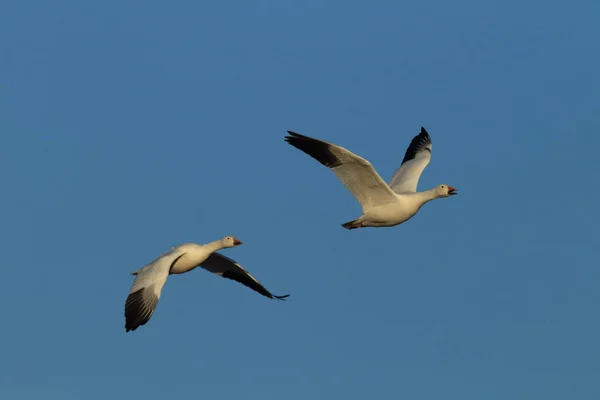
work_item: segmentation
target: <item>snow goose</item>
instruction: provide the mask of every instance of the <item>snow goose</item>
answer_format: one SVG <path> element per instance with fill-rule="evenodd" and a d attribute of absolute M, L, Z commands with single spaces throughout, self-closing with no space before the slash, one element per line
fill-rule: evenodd
<path fill-rule="evenodd" d="M 126 332 L 135 331 L 138 327 L 147 323 L 155 311 L 163 287 L 169 274 L 180 274 L 190 271 L 199 266 L 222 277 L 237 281 L 263 295 L 271 299 L 285 300 L 289 295 L 275 296 L 267 290 L 250 274 L 239 264 L 231 259 L 216 252 L 221 249 L 234 247 L 243 243 L 230 235 L 219 240 L 203 245 L 188 243 L 175 247 L 145 266 L 131 273 L 136 276 L 125 303 L 125 326 Z"/>
<path fill-rule="evenodd" d="M 417 193 L 417 186 L 421 173 L 428 164 L 431 157 L 432 144 L 429 134 L 422 126 L 420 133 L 414 137 L 406 151 L 402 164 L 392 177 L 390 184 L 386 184 L 370 163 L 370 162 L 342 147 L 290 131 L 285 138 L 286 142 L 304 152 L 332 170 L 336 175 L 362 206 L 363 214 L 358 218 L 341 225 L 347 229 L 354 229 L 364 227 L 390 227 L 403 223 L 415 215 L 424 204 L 434 199 L 446 197 L 457 194 L 457 189 L 445 184 L 439 185 L 433 189 Z"/>

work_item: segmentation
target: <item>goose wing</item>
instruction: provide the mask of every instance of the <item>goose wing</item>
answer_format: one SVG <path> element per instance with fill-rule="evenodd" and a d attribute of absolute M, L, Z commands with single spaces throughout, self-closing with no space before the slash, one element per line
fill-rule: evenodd
<path fill-rule="evenodd" d="M 289 131 L 289 136 L 285 137 L 286 142 L 304 152 L 332 170 L 363 207 L 371 207 L 391 203 L 397 200 L 396 195 L 375 170 L 369 161 L 337 145 Z"/>
<path fill-rule="evenodd" d="M 430 161 L 431 158 L 432 146 L 431 138 L 425 128 L 421 127 L 421 132 L 416 136 L 412 140 L 406 151 L 404 158 L 401 165 L 391 179 L 389 185 L 394 192 L 399 194 L 404 193 L 413 193 L 417 191 L 418 182 L 423 171 Z"/>
<path fill-rule="evenodd" d="M 149 321 L 155 310 L 161 295 L 162 289 L 168 277 L 171 267 L 186 253 L 174 249 L 163 255 L 139 270 L 132 273 L 137 276 L 132 285 L 128 296 L 125 303 L 125 326 L 126 332 L 134 331 L 140 326 L 144 325 Z"/>
<path fill-rule="evenodd" d="M 285 300 L 290 295 L 276 296 L 271 293 L 255 278 L 249 273 L 238 263 L 231 259 L 216 252 L 214 252 L 199 266 L 213 273 L 228 279 L 234 280 L 271 299 Z"/>

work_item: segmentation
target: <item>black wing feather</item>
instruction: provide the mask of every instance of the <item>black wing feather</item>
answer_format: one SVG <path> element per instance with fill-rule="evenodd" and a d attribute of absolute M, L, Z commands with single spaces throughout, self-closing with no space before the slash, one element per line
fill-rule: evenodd
<path fill-rule="evenodd" d="M 428 133 L 423 126 L 421 130 L 419 134 L 413 138 L 409 146 L 406 151 L 402 164 L 415 158 L 417 153 L 424 149 L 430 151 L 428 148 L 424 147 L 431 143 L 431 139 Z"/>
<path fill-rule="evenodd" d="M 246 286 L 268 298 L 273 299 L 283 300 L 290 295 L 276 296 L 271 293 L 255 279 L 242 267 L 236 262 L 230 258 L 219 253 L 215 252 L 210 255 L 200 266 L 209 271 L 228 279 L 236 281 Z"/>
<path fill-rule="evenodd" d="M 223 273 L 222 277 L 236 281 L 242 284 L 271 299 L 285 300 L 289 295 L 289 294 L 281 296 L 274 295 L 271 293 L 263 286 L 245 274 L 236 273 L 235 271 L 227 271 Z"/>
<path fill-rule="evenodd" d="M 326 142 L 306 136 L 290 131 L 286 131 L 291 135 L 284 138 L 286 142 L 304 152 L 324 165 L 330 168 L 334 168 L 342 164 L 342 161 L 330 151 L 331 145 Z"/>
<path fill-rule="evenodd" d="M 144 291 L 147 288 L 142 288 L 139 290 L 130 294 L 127 298 L 125 306 L 125 313 L 126 325 L 125 323 L 126 332 L 134 331 L 139 327 L 147 323 L 152 315 L 157 303 L 157 299 L 151 296 L 147 299 L 151 302 L 147 305 L 144 301 Z"/>

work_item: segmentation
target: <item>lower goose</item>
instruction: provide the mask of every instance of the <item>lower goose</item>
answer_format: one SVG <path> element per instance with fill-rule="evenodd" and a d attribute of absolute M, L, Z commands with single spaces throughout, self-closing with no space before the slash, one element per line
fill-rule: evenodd
<path fill-rule="evenodd" d="M 149 321 L 155 310 L 165 283 L 170 274 L 181 274 L 192 270 L 199 266 L 219 276 L 237 281 L 263 295 L 271 299 L 285 300 L 289 295 L 279 296 L 273 295 L 240 265 L 233 260 L 216 252 L 221 249 L 234 247 L 243 243 L 230 235 L 219 240 L 203 245 L 191 243 L 186 243 L 172 249 L 144 267 L 131 273 L 136 276 L 125 304 L 125 332 L 134 331 Z"/>
<path fill-rule="evenodd" d="M 340 146 L 289 131 L 289 136 L 285 137 L 286 142 L 304 152 L 332 170 L 362 206 L 363 214 L 358 218 L 341 225 L 347 229 L 354 229 L 364 227 L 391 227 L 402 223 L 413 217 L 424 204 L 434 199 L 447 197 L 457 194 L 457 189 L 445 184 L 439 185 L 433 189 L 421 192 L 416 192 L 417 186 L 421 173 L 428 164 L 431 157 L 432 145 L 430 137 L 425 128 L 421 127 L 421 132 L 413 138 L 406 152 L 400 167 L 392 177 L 389 186 L 382 178 L 368 161 Z"/>

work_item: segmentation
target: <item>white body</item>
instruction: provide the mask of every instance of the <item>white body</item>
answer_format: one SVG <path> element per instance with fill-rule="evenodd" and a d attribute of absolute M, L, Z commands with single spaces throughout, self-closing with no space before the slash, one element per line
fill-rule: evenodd
<path fill-rule="evenodd" d="M 203 262 L 214 252 L 222 248 L 218 241 L 202 245 L 191 243 L 186 243 L 172 249 L 171 251 L 184 253 L 182 257 L 178 259 L 171 269 L 169 274 L 181 274 L 192 270 L 199 266 Z"/>
<path fill-rule="evenodd" d="M 359 219 L 362 227 L 388 227 L 395 226 L 407 221 L 415 215 L 425 203 L 436 198 L 438 198 L 434 191 L 409 194 L 396 195 L 396 200 L 386 204 L 373 206 L 363 207 L 363 213 Z"/>

